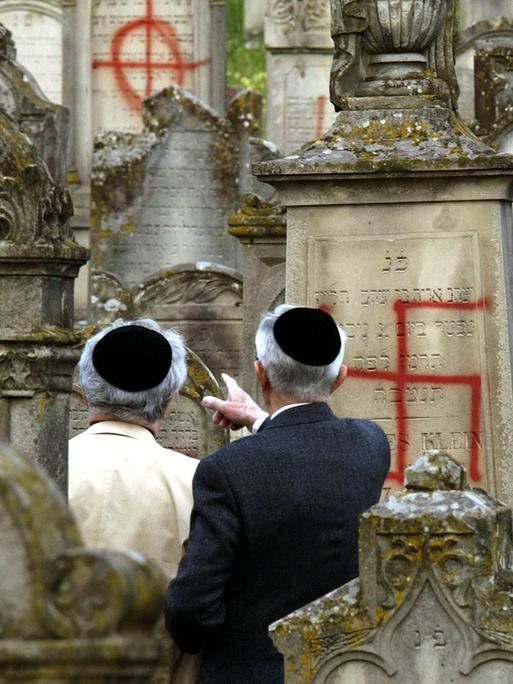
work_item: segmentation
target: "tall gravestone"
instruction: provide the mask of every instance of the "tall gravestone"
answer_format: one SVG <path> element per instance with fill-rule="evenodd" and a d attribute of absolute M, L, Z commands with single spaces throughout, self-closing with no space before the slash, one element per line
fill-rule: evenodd
<path fill-rule="evenodd" d="M 94 161 L 93 196 L 92 265 L 115 275 L 128 286 L 138 285 L 157 270 L 183 263 L 202 261 L 213 262 L 237 269 L 241 261 L 240 248 L 236 240 L 225 233 L 226 219 L 236 205 L 239 173 L 239 154 L 238 139 L 230 123 L 184 90 L 172 86 L 145 101 L 145 129 L 141 135 L 107 134 L 98 141 Z"/>
<path fill-rule="evenodd" d="M 282 152 L 289 153 L 304 144 L 320 137 L 334 120 L 334 111 L 329 101 L 328 94 L 333 45 L 329 32 L 329 0 L 306 0 L 300 3 L 293 0 L 268 0 L 265 21 L 265 42 L 267 53 L 267 120 L 266 135 Z"/>
<path fill-rule="evenodd" d="M 509 151 L 513 146 L 511 135 L 513 120 L 511 113 L 513 102 L 512 90 L 513 82 L 511 63 L 513 52 L 513 6 L 508 0 L 488 0 L 484 2 L 476 3 L 466 0 L 461 7 L 461 20 L 457 46 L 456 70 L 460 87 L 459 109 L 462 116 L 480 137 L 502 150 Z"/>
<path fill-rule="evenodd" d="M 464 469 L 446 454 L 433 452 L 423 455 L 406 473 L 406 488 L 363 514 L 360 520 L 360 577 L 290 615 L 270 628 L 276 647 L 285 655 L 285 684 L 472 684 L 507 684 L 513 680 L 513 615 L 510 597 L 512 589 L 510 562 L 513 551 L 510 530 L 511 509 L 481 490 L 472 490 L 466 486 Z"/>
<path fill-rule="evenodd" d="M 87 252 L 74 241 L 69 224 L 72 206 L 69 194 L 60 186 L 55 185 L 34 147 L 4 114 L 0 113 L 0 414 L 0 438 L 23 450 L 45 467 L 62 488 L 66 490 L 69 398 L 73 368 L 77 361 L 76 340 L 73 330 L 73 285 L 79 268 L 86 260 Z"/>
<path fill-rule="evenodd" d="M 24 65 L 37 81 L 45 94 L 52 102 L 61 103 L 63 95 L 63 45 L 62 0 L 1 0 L 0 5 L 0 20 L 12 33 L 18 49 L 18 61 Z"/>
<path fill-rule="evenodd" d="M 244 0 L 244 29 L 245 35 L 249 38 L 262 35 L 264 30 L 264 20 L 267 0 Z"/>
<path fill-rule="evenodd" d="M 277 188 L 287 212 L 287 300 L 325 307 L 348 331 L 349 379 L 332 401 L 338 415 L 354 415 L 378 420 L 389 437 L 393 458 L 389 482 L 398 485 L 411 458 L 426 448 L 448 448 L 468 467 L 472 483 L 485 484 L 507 501 L 513 500 L 513 476 L 509 465 L 513 418 L 510 321 L 513 309 L 509 284 L 511 267 L 511 197 L 513 157 L 499 154 L 469 134 L 454 113 L 457 94 L 452 45 L 456 18 L 454 0 L 427 0 L 413 5 L 404 0 L 399 14 L 375 0 L 366 0 L 358 14 L 354 6 L 334 0 L 332 30 L 335 43 L 331 99 L 341 111 L 333 128 L 323 138 L 290 157 L 257 165 L 257 175 Z M 377 19 L 378 5 L 385 13 L 387 31 Z M 415 20 L 422 10 L 424 23 Z"/>
<path fill-rule="evenodd" d="M 92 66 L 93 129 L 95 134 L 108 130 L 140 132 L 142 128 L 142 100 L 173 83 L 191 92 L 221 113 L 225 110 L 226 87 L 225 78 L 224 0 L 99 0 L 92 5 Z"/>

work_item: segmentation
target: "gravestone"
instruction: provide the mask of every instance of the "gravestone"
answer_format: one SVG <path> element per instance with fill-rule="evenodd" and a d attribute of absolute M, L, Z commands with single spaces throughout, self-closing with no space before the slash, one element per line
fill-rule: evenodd
<path fill-rule="evenodd" d="M 143 99 L 174 83 L 193 93 L 222 114 L 226 107 L 224 2 L 207 0 L 98 0 L 92 6 L 92 66 L 93 130 L 94 134 L 110 130 L 126 132 L 140 132 L 142 128 L 141 116 Z"/>
<path fill-rule="evenodd" d="M 231 124 L 180 88 L 172 86 L 145 101 L 145 129 L 141 135 L 107 134 L 98 141 L 94 159 L 93 182 L 93 223 L 91 242 L 93 267 L 112 273 L 128 286 L 136 286 L 159 270 L 182 263 L 209 261 L 239 270 L 241 251 L 237 241 L 225 233 L 227 216 L 233 211 L 238 198 L 239 152 L 238 139 Z"/>
<path fill-rule="evenodd" d="M 335 1 L 332 30 L 336 44 L 332 78 L 332 101 L 341 110 L 335 125 L 322 139 L 286 158 L 255 165 L 259 179 L 273 184 L 287 213 L 287 301 L 327 308 L 347 330 L 349 379 L 331 401 L 336 414 L 376 419 L 388 435 L 392 450 L 391 487 L 400 484 L 410 459 L 427 448 L 449 448 L 468 469 L 472 483 L 484 485 L 507 501 L 513 501 L 513 477 L 509 464 L 513 432 L 512 344 L 509 329 L 513 307 L 510 284 L 511 180 L 513 176 L 513 157 L 501 155 L 469 134 L 456 115 L 457 88 L 452 47 L 456 17 L 454 0 L 416 4 L 401 1 L 402 12 L 394 14 L 392 5 L 382 5 L 390 29 L 382 33 L 376 17 L 376 0 L 363 2 L 364 17 L 354 17 L 351 4 Z M 394 42 L 399 34 L 408 38 L 409 51 L 397 53 Z M 412 19 L 421 5 L 424 9 L 424 29 Z"/>
<path fill-rule="evenodd" d="M 85 549 L 77 527 L 67 508 L 64 498 L 47 475 L 29 459 L 3 444 L 0 448 L 0 620 L 2 627 L 0 638 L 0 678 L 2 682 L 37 682 L 57 684 L 84 682 L 91 684 L 141 683 L 150 681 L 159 664 L 159 652 L 151 629 L 160 616 L 162 596 L 166 582 L 159 567 L 135 552 Z"/>
<path fill-rule="evenodd" d="M 32 75 L 37 82 L 48 99 L 58 104 L 62 103 L 63 79 L 63 39 L 62 16 L 62 0 L 1 0 L 0 5 L 0 20 L 11 32 L 17 46 L 18 60 Z"/>
<path fill-rule="evenodd" d="M 289 153 L 306 143 L 321 136 L 333 122 L 335 114 L 329 100 L 329 86 L 333 47 L 329 31 L 330 0 L 306 0 L 300 3 L 293 0 L 268 0 L 265 21 L 265 43 L 267 51 L 267 119 L 266 136 L 284 152 Z"/>
<path fill-rule="evenodd" d="M 513 613 L 510 598 L 513 587 L 509 562 L 513 551 L 510 530 L 511 509 L 481 490 L 468 489 L 464 469 L 446 454 L 434 451 L 426 453 L 406 471 L 406 487 L 362 515 L 360 519 L 360 577 L 310 604 L 271 626 L 271 635 L 277 648 L 285 655 L 285 684 L 489 684 L 507 684 L 513 680 Z"/>
<path fill-rule="evenodd" d="M 228 442 L 227 431 L 219 428 L 211 419 L 211 413 L 202 407 L 201 400 L 205 394 L 222 398 L 219 386 L 211 373 L 200 358 L 192 351 L 188 349 L 188 371 L 187 380 L 181 389 L 178 397 L 173 399 L 166 417 L 163 422 L 157 439 L 163 447 L 175 450 L 194 458 L 203 458 Z M 69 429 L 70 439 L 88 428 L 87 406 L 83 397 L 78 379 L 78 366 L 75 371 L 69 418 Z"/>
<path fill-rule="evenodd" d="M 66 182 L 67 158 L 67 147 L 69 128 L 69 115 L 65 108 L 48 100 L 31 74 L 17 62 L 17 51 L 10 31 L 0 23 L 0 110 L 6 113 L 30 139 L 47 165 L 55 181 L 61 183 Z"/>
<path fill-rule="evenodd" d="M 0 113 L 0 294 L 0 438 L 29 453 L 34 460 L 44 465 L 64 491 L 67 486 L 67 453 L 68 431 L 67 420 L 73 368 L 77 361 L 76 336 L 73 331 L 73 294 L 74 280 L 81 265 L 86 261 L 87 252 L 74 241 L 69 223 L 72 207 L 68 192 L 55 184 L 35 148 L 4 114 Z"/>

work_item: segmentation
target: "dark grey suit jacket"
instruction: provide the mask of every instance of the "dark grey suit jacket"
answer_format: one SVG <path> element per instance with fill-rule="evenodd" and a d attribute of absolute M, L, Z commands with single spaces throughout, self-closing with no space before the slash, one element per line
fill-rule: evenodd
<path fill-rule="evenodd" d="M 257 435 L 244 438 L 220 449 L 199 464 L 193 483 L 194 503 L 188 549 L 166 594 L 165 618 L 168 629 L 181 650 L 193 653 L 203 649 L 202 665 L 198 682 L 202 684 L 282 684 L 284 680 L 282 657 L 274 647 L 267 631 L 270 623 L 358 576 L 358 515 L 377 502 L 389 466 L 390 456 L 388 442 L 381 428 L 371 421 L 337 418 L 326 403 L 314 403 L 289 409 L 266 423 Z"/>

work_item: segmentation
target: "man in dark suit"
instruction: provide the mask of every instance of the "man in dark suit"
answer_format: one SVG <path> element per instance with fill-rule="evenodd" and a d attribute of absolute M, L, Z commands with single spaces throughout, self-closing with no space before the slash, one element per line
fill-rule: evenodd
<path fill-rule="evenodd" d="M 283 306 L 264 316 L 256 335 L 256 371 L 269 415 L 256 433 L 222 448 L 199 463 L 193 483 L 194 505 L 188 549 L 167 591 L 165 612 L 167 628 L 180 648 L 189 653 L 204 652 L 198 684 L 283 684 L 283 659 L 268 636 L 268 624 L 353 579 L 358 573 L 358 515 L 377 502 L 389 467 L 389 445 L 381 428 L 370 421 L 336 417 L 326 403 L 331 393 L 341 385 L 348 371 L 342 363 L 345 335 L 328 314 L 318 309 Z M 252 425 L 262 423 L 262 411 L 237 386 L 233 387 L 228 401 L 207 401 L 217 412 L 214 419 L 222 424 L 237 423 Z"/>

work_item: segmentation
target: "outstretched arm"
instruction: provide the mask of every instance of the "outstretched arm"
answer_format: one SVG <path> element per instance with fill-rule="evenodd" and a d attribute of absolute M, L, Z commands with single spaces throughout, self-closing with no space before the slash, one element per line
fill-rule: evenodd
<path fill-rule="evenodd" d="M 205 396 L 201 403 L 206 407 L 214 410 L 213 420 L 221 427 L 225 428 L 228 427 L 234 430 L 245 427 L 251 430 L 254 424 L 257 419 L 263 420 L 267 415 L 250 396 L 238 384 L 235 379 L 223 372 L 222 377 L 228 390 L 228 396 L 226 400 L 219 399 L 212 396 Z"/>

